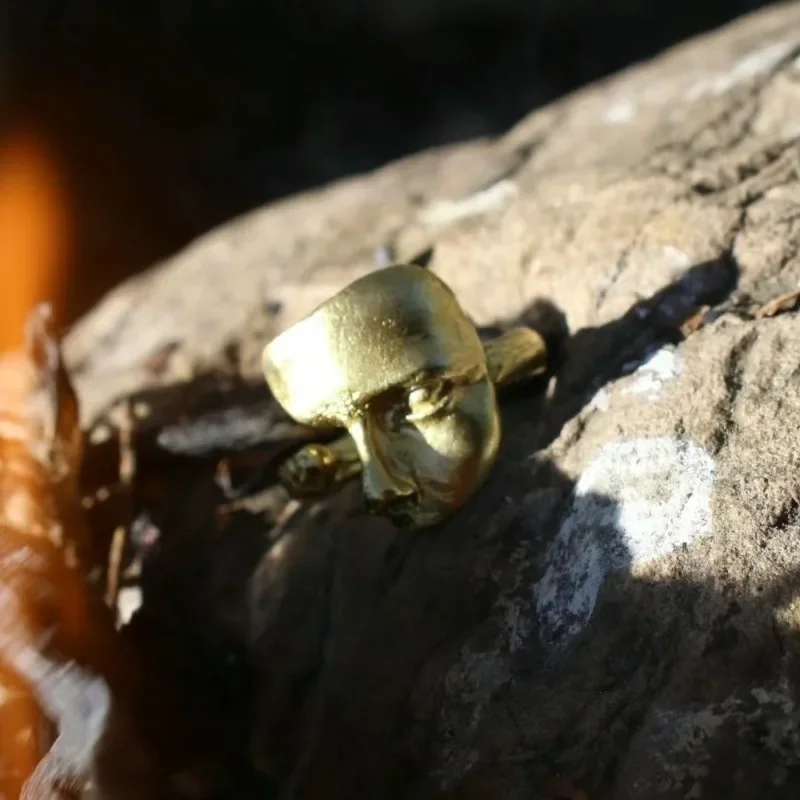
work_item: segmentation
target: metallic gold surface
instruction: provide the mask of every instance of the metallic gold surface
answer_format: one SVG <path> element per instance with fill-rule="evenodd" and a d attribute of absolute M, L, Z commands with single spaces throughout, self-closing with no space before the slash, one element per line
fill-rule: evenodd
<path fill-rule="evenodd" d="M 360 472 L 367 505 L 371 512 L 386 515 L 403 527 L 425 527 L 440 520 L 464 504 L 485 477 L 495 460 L 500 442 L 500 425 L 494 383 L 509 383 L 545 370 L 545 343 L 535 331 L 520 327 L 484 345 L 450 289 L 434 274 L 417 266 L 394 266 L 355 281 L 265 347 L 262 360 L 265 377 L 277 401 L 297 422 L 322 428 L 344 428 L 349 433 L 330 444 L 309 444 L 285 462 L 279 476 L 292 495 L 303 497 L 322 495 Z"/>
<path fill-rule="evenodd" d="M 484 343 L 484 350 L 490 377 L 495 386 L 505 386 L 546 372 L 547 364 L 547 348 L 544 340 L 539 333 L 529 328 L 520 327 L 513 329 L 494 339 Z"/>
<path fill-rule="evenodd" d="M 311 443 L 305 446 L 283 463 L 279 470 L 279 477 L 283 485 L 296 497 L 315 497 L 327 493 L 343 482 L 360 474 L 362 470 L 362 464 L 354 440 L 346 434 L 333 442 L 328 444 Z"/>

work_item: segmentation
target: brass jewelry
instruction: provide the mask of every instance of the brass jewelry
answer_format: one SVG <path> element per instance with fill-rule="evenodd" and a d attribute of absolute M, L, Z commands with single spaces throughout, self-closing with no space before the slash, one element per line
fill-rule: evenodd
<path fill-rule="evenodd" d="M 356 280 L 265 346 L 262 358 L 263 373 L 277 402 L 298 422 L 323 429 L 344 428 L 348 433 L 328 444 L 308 444 L 284 462 L 279 473 L 282 482 L 294 497 L 320 496 L 360 473 L 369 511 L 387 516 L 401 526 L 419 528 L 434 524 L 464 504 L 486 477 L 497 456 L 501 432 L 495 389 L 546 371 L 547 348 L 542 337 L 530 328 L 516 328 L 484 344 L 448 286 L 430 271 L 416 266 L 393 266 Z"/>

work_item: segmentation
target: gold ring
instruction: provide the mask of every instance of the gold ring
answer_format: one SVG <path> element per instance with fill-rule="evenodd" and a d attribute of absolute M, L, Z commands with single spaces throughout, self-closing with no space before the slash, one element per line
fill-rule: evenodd
<path fill-rule="evenodd" d="M 542 335 L 529 328 L 516 328 L 484 344 L 450 288 L 433 273 L 421 267 L 401 265 L 387 268 L 356 280 L 265 346 L 262 358 L 263 373 L 275 398 L 294 420 L 313 427 L 345 429 L 347 434 L 329 444 L 308 444 L 284 462 L 279 473 L 282 482 L 295 497 L 320 496 L 360 473 L 368 510 L 388 517 L 402 527 L 422 528 L 438 522 L 463 505 L 483 481 L 495 461 L 502 435 L 495 388 L 545 372 L 548 352 Z"/>

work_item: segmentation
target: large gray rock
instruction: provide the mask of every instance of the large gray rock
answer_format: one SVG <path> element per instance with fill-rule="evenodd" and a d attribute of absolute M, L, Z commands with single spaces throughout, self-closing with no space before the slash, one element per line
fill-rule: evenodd
<path fill-rule="evenodd" d="M 258 530 L 258 517 L 217 536 L 175 526 L 155 564 L 141 619 L 154 607 L 215 641 L 220 662 L 236 647 L 254 676 L 248 733 L 250 761 L 292 798 L 665 798 L 796 798 L 800 789 L 800 537 L 796 435 L 800 422 L 800 321 L 794 312 L 758 317 L 759 306 L 799 286 L 800 4 L 766 10 L 533 114 L 505 136 L 420 154 L 365 176 L 267 207 L 204 237 L 178 257 L 112 293 L 74 329 L 67 344 L 89 424 L 116 398 L 138 388 L 175 385 L 199 370 L 225 363 L 254 378 L 262 343 L 347 282 L 376 267 L 376 249 L 391 243 L 401 259 L 434 244 L 433 269 L 447 280 L 480 325 L 514 320 L 541 296 L 562 309 L 573 333 L 554 381 L 506 399 L 504 451 L 486 486 L 460 514 L 425 534 L 400 534 L 361 513 L 355 486 L 330 501 L 304 506 L 271 531 Z M 701 327 L 678 328 L 704 304 L 713 307 Z M 145 363 L 173 345 L 162 372 Z"/>

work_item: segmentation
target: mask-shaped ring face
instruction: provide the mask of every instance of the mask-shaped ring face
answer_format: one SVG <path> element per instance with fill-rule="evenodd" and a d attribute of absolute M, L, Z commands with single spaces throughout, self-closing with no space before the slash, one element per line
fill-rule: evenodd
<path fill-rule="evenodd" d="M 391 267 L 356 281 L 265 347 L 263 359 L 264 374 L 276 398 L 292 417 L 308 425 L 346 428 L 354 441 L 363 465 L 362 477 L 365 497 L 370 510 L 389 516 L 400 525 L 422 527 L 434 523 L 463 504 L 483 479 L 495 460 L 501 436 L 493 383 L 489 379 L 483 348 L 476 332 L 447 286 L 437 277 L 419 267 Z"/>

